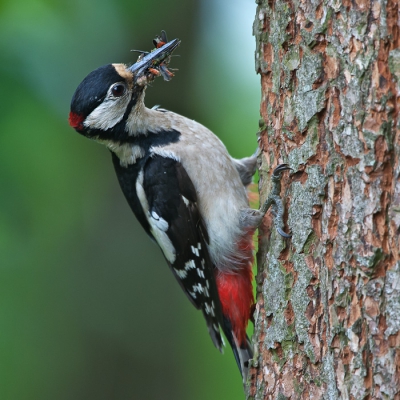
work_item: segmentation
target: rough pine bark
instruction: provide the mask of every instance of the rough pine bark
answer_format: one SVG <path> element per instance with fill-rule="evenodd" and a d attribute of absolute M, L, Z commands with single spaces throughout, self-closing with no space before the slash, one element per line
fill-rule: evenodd
<path fill-rule="evenodd" d="M 400 399 L 400 143 L 399 96 L 400 92 L 399 5 L 397 0 L 258 0 L 254 29 L 256 40 L 256 70 L 261 75 L 262 93 L 260 129 L 260 145 L 263 150 L 260 160 L 260 201 L 269 195 L 271 170 L 281 163 L 289 164 L 294 173 L 284 175 L 282 194 L 286 196 L 286 228 L 291 230 L 293 237 L 286 241 L 272 229 L 272 216 L 266 217 L 260 233 L 254 339 L 255 354 L 247 389 L 247 399 Z"/>

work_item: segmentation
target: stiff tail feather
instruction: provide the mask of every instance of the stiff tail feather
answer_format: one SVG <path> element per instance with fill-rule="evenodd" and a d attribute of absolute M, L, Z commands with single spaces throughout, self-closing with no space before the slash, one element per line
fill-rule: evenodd
<path fill-rule="evenodd" d="M 253 358 L 253 352 L 251 342 L 247 335 L 244 343 L 240 343 L 232 330 L 230 321 L 224 317 L 224 331 L 225 335 L 228 340 L 231 347 L 237 364 L 239 369 L 242 376 L 243 382 L 245 383 L 247 379 L 249 370 L 249 360 Z"/>

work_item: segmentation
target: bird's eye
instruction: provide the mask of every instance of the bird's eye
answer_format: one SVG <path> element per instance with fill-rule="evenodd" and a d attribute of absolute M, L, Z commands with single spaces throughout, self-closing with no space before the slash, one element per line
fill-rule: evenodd
<path fill-rule="evenodd" d="M 114 97 L 120 97 L 124 95 L 126 90 L 124 85 L 122 84 L 117 84 L 112 87 L 111 92 Z"/>

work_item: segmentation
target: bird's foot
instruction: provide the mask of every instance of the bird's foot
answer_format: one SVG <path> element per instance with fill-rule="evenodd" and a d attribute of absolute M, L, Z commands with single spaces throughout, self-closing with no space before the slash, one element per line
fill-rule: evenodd
<path fill-rule="evenodd" d="M 260 210 L 263 216 L 272 205 L 273 207 L 275 228 L 280 235 L 285 238 L 290 238 L 292 235 L 284 232 L 283 227 L 284 227 L 283 218 L 284 208 L 282 200 L 280 196 L 281 186 L 281 179 L 283 171 L 292 169 L 286 164 L 279 164 L 274 170 L 272 177 L 272 189 L 270 194 L 267 199 L 264 203 Z"/>

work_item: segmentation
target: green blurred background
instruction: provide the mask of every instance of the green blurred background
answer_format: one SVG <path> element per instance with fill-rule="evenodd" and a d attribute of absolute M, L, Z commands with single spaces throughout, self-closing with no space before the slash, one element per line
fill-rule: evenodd
<path fill-rule="evenodd" d="M 1 0 L 0 5 L 0 113 L 1 123 L 0 146 L 0 400 L 135 399 L 141 400 L 176 399 L 243 399 L 241 379 L 229 348 L 223 356 L 213 347 L 201 314 L 192 308 L 167 267 L 158 249 L 141 230 L 120 191 L 107 150 L 75 133 L 67 124 L 70 100 L 76 87 L 89 72 L 106 63 L 135 61 L 136 55 L 130 49 L 151 49 L 151 39 L 164 28 L 171 39 L 177 37 L 183 41 L 170 67 L 180 69 L 170 83 L 158 79 L 147 92 L 146 103 L 149 107 L 157 104 L 203 123 L 221 137 L 234 157 L 247 156 L 255 150 L 259 115 L 259 80 L 254 71 L 254 39 L 251 32 L 256 4 L 247 0 L 149 0 L 143 1 L 79 0 Z"/>

